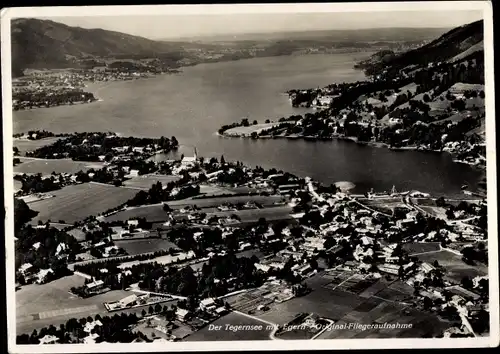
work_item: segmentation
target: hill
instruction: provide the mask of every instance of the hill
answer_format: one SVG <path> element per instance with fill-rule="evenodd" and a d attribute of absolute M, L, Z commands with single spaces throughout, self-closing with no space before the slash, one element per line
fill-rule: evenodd
<path fill-rule="evenodd" d="M 14 19 L 11 25 L 12 58 L 13 68 L 13 73 L 17 74 L 25 68 L 60 68 L 75 66 L 75 59 L 101 57 L 158 57 L 174 61 L 179 59 L 182 48 L 182 43 L 172 43 L 156 41 L 145 38 L 112 31 L 97 29 L 87 29 L 69 26 L 49 20 L 29 19 Z"/>
<path fill-rule="evenodd" d="M 386 54 L 383 61 L 376 55 L 368 60 L 357 65 L 364 69 L 368 75 L 379 75 L 385 72 L 393 75 L 406 68 L 413 66 L 421 67 L 431 65 L 438 62 L 453 61 L 466 59 L 474 55 L 475 58 L 483 55 L 482 40 L 483 42 L 483 21 L 482 20 L 452 29 L 433 41 L 423 46 L 412 50 L 396 54 L 394 52 L 390 58 Z"/>

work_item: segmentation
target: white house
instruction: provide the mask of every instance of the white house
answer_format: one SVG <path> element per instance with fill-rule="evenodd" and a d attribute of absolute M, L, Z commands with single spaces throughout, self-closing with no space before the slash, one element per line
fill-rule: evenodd
<path fill-rule="evenodd" d="M 216 308 L 215 303 L 215 302 L 213 298 L 207 298 L 201 301 L 200 302 L 200 308 L 201 310 L 210 311 Z"/>

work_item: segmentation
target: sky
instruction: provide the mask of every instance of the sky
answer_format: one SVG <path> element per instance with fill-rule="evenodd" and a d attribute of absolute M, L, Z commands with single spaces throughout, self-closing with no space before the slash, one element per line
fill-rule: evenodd
<path fill-rule="evenodd" d="M 451 11 L 433 11 L 352 12 L 309 13 L 239 14 L 173 15 L 101 16 L 69 17 L 53 17 L 49 19 L 72 26 L 77 26 L 85 28 L 99 28 L 127 33 L 153 39 L 169 39 L 189 37 L 275 32 L 303 31 L 337 29 L 348 29 L 385 28 L 389 27 L 398 28 L 404 27 L 409 28 L 449 28 L 458 26 L 478 20 L 482 18 L 482 12 L 469 10 Z"/>

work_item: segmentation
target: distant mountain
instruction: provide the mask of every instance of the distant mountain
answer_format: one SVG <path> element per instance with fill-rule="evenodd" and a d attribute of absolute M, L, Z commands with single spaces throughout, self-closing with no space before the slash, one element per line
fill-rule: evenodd
<path fill-rule="evenodd" d="M 249 41 L 283 40 L 313 40 L 352 41 L 371 42 L 410 41 L 417 41 L 430 40 L 437 37 L 450 29 L 448 28 L 375 28 L 373 29 L 345 30 L 322 30 L 259 33 L 229 34 L 186 37 L 178 40 L 191 41 L 195 41 L 199 43 L 224 42 Z M 169 39 L 165 38 L 164 41 L 174 41 L 174 39 Z"/>
<path fill-rule="evenodd" d="M 399 71 L 410 66 L 427 66 L 431 63 L 448 62 L 466 59 L 469 57 L 479 57 L 483 55 L 483 21 L 481 20 L 452 29 L 433 41 L 416 49 L 398 54 L 384 53 L 383 60 L 378 52 L 371 58 L 360 65 L 360 67 L 364 67 L 370 75 L 378 74 L 386 69 L 395 72 Z"/>
<path fill-rule="evenodd" d="M 163 42 L 117 32 L 98 29 L 87 29 L 69 26 L 49 20 L 29 19 L 14 19 L 11 25 L 13 74 L 19 73 L 23 68 L 58 68 L 70 66 L 74 66 L 73 58 L 85 58 L 113 56 L 117 57 L 124 56 L 172 56 L 173 60 L 177 59 L 182 48 L 180 43 L 171 43 Z"/>

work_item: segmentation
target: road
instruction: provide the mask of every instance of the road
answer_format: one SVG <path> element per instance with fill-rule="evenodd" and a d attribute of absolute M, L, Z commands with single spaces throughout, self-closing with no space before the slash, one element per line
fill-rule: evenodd
<path fill-rule="evenodd" d="M 306 177 L 306 181 L 308 188 L 309 192 L 312 194 L 314 198 L 320 202 L 324 202 L 326 200 L 322 197 L 315 191 L 312 180 L 308 177 Z"/>
<path fill-rule="evenodd" d="M 246 317 L 265 323 L 269 325 L 273 326 L 273 329 L 269 335 L 269 338 L 272 340 L 281 340 L 281 339 L 276 337 L 275 335 L 278 330 L 278 325 L 274 323 L 264 320 L 255 316 L 251 315 L 235 310 L 233 312 Z"/>

